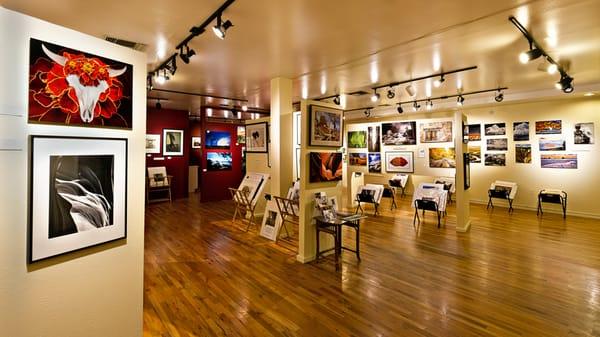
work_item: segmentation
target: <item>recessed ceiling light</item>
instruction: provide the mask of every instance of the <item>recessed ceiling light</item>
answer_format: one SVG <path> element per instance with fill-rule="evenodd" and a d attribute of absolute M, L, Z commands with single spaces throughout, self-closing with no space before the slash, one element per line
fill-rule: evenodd
<path fill-rule="evenodd" d="M 584 94 L 584 96 L 589 97 L 593 96 L 596 94 L 592 92 L 588 92 Z"/>

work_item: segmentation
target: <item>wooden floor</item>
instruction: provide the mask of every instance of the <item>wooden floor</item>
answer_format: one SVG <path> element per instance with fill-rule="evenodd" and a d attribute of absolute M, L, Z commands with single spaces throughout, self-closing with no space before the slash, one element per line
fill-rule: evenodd
<path fill-rule="evenodd" d="M 427 214 L 425 223 L 415 229 L 412 224 L 412 211 L 407 197 L 400 204 L 400 209 L 390 212 L 386 203 L 381 216 L 371 217 L 362 223 L 360 264 L 352 253 L 344 252 L 342 267 L 337 273 L 331 258 L 304 265 L 296 262 L 292 244 L 277 245 L 258 236 L 255 228 L 248 233 L 243 231 L 245 225 L 232 225 L 230 219 L 234 206 L 228 202 L 200 204 L 196 197 L 185 200 L 152 205 L 147 209 L 146 227 L 144 326 L 145 336 L 497 336 L 600 336 L 600 221 L 570 217 L 565 222 L 560 215 L 546 213 L 541 221 L 533 212 L 517 210 L 511 216 L 501 207 L 489 212 L 482 206 L 472 205 L 473 228 L 466 234 L 456 234 L 453 222 L 454 209 L 450 206 L 446 225 L 438 230 L 432 214 Z M 352 234 L 349 230 L 345 243 L 352 243 Z"/>

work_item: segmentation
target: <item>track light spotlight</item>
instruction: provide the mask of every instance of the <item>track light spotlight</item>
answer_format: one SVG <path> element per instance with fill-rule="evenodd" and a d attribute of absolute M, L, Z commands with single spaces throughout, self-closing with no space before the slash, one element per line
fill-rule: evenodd
<path fill-rule="evenodd" d="M 189 48 L 189 47 L 186 43 L 186 45 L 181 47 L 180 50 L 179 55 L 181 59 L 185 64 L 189 64 L 190 60 L 190 58 L 196 54 L 194 50 Z M 185 53 L 184 50 L 184 46 L 185 48 Z"/>
<path fill-rule="evenodd" d="M 553 63 L 550 63 L 547 68 L 547 72 L 550 74 L 555 74 L 557 72 L 558 68 L 557 64 Z"/>
<path fill-rule="evenodd" d="M 540 49 L 536 48 L 530 48 L 530 50 L 526 52 L 522 52 L 519 56 L 519 58 L 520 62 L 524 64 L 529 62 L 530 61 L 538 58 L 542 55 L 542 51 Z"/>
<path fill-rule="evenodd" d="M 503 101 L 504 97 L 502 91 L 500 90 L 498 90 L 496 95 L 495 96 L 495 101 L 499 103 Z"/>
<path fill-rule="evenodd" d="M 418 111 L 420 107 L 420 105 L 416 102 L 418 101 L 414 101 L 413 106 L 413 111 Z"/>
<path fill-rule="evenodd" d="M 463 106 L 465 98 L 461 95 L 459 95 L 457 99 L 457 105 L 459 106 Z"/>
<path fill-rule="evenodd" d="M 371 114 L 371 110 L 370 109 L 366 109 L 364 113 L 367 118 L 369 118 Z"/>
<path fill-rule="evenodd" d="M 379 100 L 380 96 L 380 94 L 375 90 L 374 89 L 374 93 L 371 97 L 371 101 L 373 102 L 377 102 Z"/>
<path fill-rule="evenodd" d="M 406 89 L 405 89 L 409 96 L 414 97 L 416 93 L 416 91 L 413 85 L 411 84 L 407 86 Z"/>
<path fill-rule="evenodd" d="M 392 87 L 391 86 L 387 93 L 387 98 L 389 99 L 393 99 L 395 97 L 395 93 Z"/>
<path fill-rule="evenodd" d="M 152 75 L 148 75 L 147 78 L 147 91 L 152 91 L 153 89 L 153 79 Z"/>
<path fill-rule="evenodd" d="M 402 107 L 400 103 L 399 103 L 397 108 L 397 112 L 400 114 L 402 114 L 404 112 Z"/>
<path fill-rule="evenodd" d="M 248 110 L 248 106 L 245 104 L 244 103 L 241 107 L 242 111 L 246 112 Z"/>
<path fill-rule="evenodd" d="M 438 80 L 437 78 L 433 83 L 434 87 L 438 88 L 439 87 L 440 87 L 445 80 L 444 75 L 443 73 Z"/>
<path fill-rule="evenodd" d="M 157 99 L 157 101 L 155 105 L 156 109 L 162 109 L 162 106 L 160 102 L 160 99 Z"/>
<path fill-rule="evenodd" d="M 160 71 L 159 70 L 156 76 L 156 82 L 161 85 L 165 84 L 169 79 L 169 78 L 166 73 L 166 69 L 165 71 L 163 68 L 162 75 Z"/>
<path fill-rule="evenodd" d="M 430 100 L 428 100 L 426 104 L 426 108 L 427 110 L 431 110 L 433 107 L 433 102 Z"/>
<path fill-rule="evenodd" d="M 570 93 L 574 91 L 574 88 L 572 84 L 573 80 L 573 78 L 568 75 L 567 73 L 561 75 L 561 79 L 556 84 L 556 88 L 561 90 L 565 93 Z"/>
<path fill-rule="evenodd" d="M 339 105 L 340 105 L 341 99 L 340 101 L 340 96 L 338 95 L 336 95 L 333 99 L 334 104 Z"/>
<path fill-rule="evenodd" d="M 226 20 L 226 21 L 222 23 L 222 21 L 221 14 L 219 14 L 217 18 L 217 24 L 212 28 L 214 33 L 218 38 L 223 39 L 225 38 L 226 32 L 229 28 L 233 26 L 233 25 L 230 20 Z"/>

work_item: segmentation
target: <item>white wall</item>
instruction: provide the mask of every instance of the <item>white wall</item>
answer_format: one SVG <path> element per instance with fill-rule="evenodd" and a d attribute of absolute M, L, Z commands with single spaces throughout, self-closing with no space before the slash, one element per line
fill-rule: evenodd
<path fill-rule="evenodd" d="M 86 35 L 10 11 L 0 7 L 0 40 L 2 44 L 0 63 L 0 148 L 16 148 L 12 151 L 0 150 L 0 174 L 2 181 L 0 198 L 0 336 L 29 337 L 50 336 L 71 337 L 141 336 L 143 307 L 144 191 L 144 137 L 146 126 L 146 94 L 145 89 L 146 59 L 144 54 L 120 47 Z M 28 140 L 30 135 L 49 135 L 128 138 L 128 182 L 127 239 L 28 265 L 27 260 L 28 196 L 29 192 L 28 177 L 29 157 Z M 29 56 L 29 41 L 31 37 L 132 64 L 134 68 L 133 115 L 133 130 L 129 131 L 27 124 Z"/>
<path fill-rule="evenodd" d="M 505 122 L 507 127 L 508 149 L 506 153 L 507 163 L 505 167 L 491 167 L 476 163 L 471 163 L 471 179 L 470 200 L 474 202 L 487 203 L 487 190 L 493 180 L 504 180 L 517 182 L 519 190 L 515 200 L 515 208 L 535 209 L 537 205 L 537 193 L 544 188 L 553 188 L 565 190 L 569 194 L 568 214 L 590 217 L 600 217 L 600 188 L 600 160 L 600 149 L 597 138 L 594 145 L 573 145 L 574 124 L 582 122 L 594 122 L 598 137 L 600 122 L 600 97 L 583 97 L 579 93 L 579 98 L 575 97 L 524 103 L 510 103 L 495 104 L 484 107 L 462 109 L 470 124 L 482 123 L 482 132 L 484 123 Z M 541 137 L 566 140 L 567 151 L 550 153 L 574 153 L 578 155 L 578 170 L 541 168 L 538 141 Z M 412 192 L 412 187 L 422 181 L 432 181 L 434 176 L 443 175 L 454 176 L 454 169 L 445 169 L 429 168 L 427 150 L 425 158 L 418 158 L 418 149 L 432 147 L 446 144 L 419 144 L 412 146 L 390 147 L 382 146 L 382 159 L 386 151 L 398 149 L 415 151 L 415 173 L 411 175 L 412 183 L 408 193 Z M 431 119 L 440 120 L 450 120 L 452 113 L 442 111 L 429 114 L 418 113 L 377 119 L 347 121 L 346 130 L 367 130 L 368 125 L 379 125 L 383 122 L 411 120 L 416 120 L 418 129 L 419 122 Z M 562 120 L 562 135 L 535 135 L 535 121 L 552 120 Z M 532 164 L 516 164 L 514 149 L 516 143 L 532 144 Z M 513 122 L 530 121 L 530 141 L 514 142 L 512 132 Z M 366 172 L 365 183 L 386 183 L 392 174 L 368 174 L 368 167 L 348 166 L 347 173 L 358 171 Z M 503 136 L 487 137 L 482 134 L 482 142 L 469 142 L 469 145 L 481 145 L 482 157 L 487 153 L 485 139 L 490 138 L 503 138 Z M 558 207 L 553 205 L 544 205 L 548 211 L 559 211 Z M 358 150 L 350 149 L 349 152 L 366 152 L 366 149 Z"/>

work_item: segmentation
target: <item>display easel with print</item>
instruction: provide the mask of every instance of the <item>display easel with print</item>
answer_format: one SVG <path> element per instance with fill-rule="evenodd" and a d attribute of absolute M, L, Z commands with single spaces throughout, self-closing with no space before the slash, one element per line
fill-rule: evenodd
<path fill-rule="evenodd" d="M 567 194 L 565 191 L 553 189 L 544 189 L 539 192 L 538 197 L 537 215 L 543 215 L 542 203 L 546 203 L 559 204 L 561 205 L 563 214 L 563 218 L 566 218 L 567 200 Z"/>

